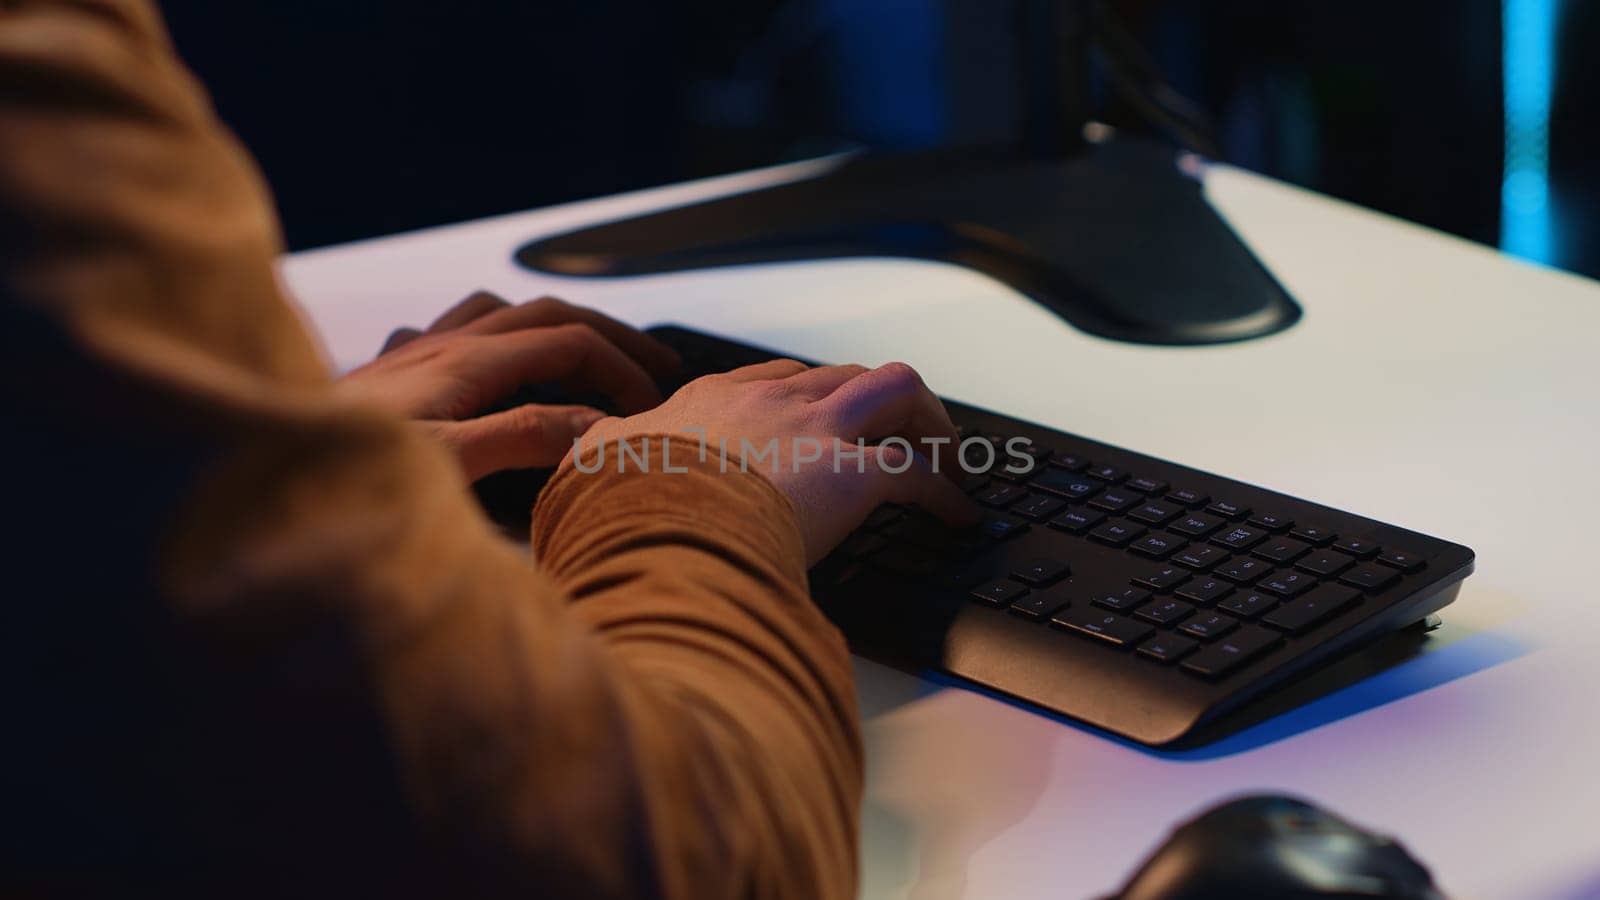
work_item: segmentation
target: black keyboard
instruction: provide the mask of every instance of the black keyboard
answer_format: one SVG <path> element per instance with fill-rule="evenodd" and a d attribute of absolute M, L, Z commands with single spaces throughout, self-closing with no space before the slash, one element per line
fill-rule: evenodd
<path fill-rule="evenodd" d="M 966 490 L 988 511 L 980 527 L 953 530 L 914 510 L 883 506 L 812 573 L 812 591 L 858 652 L 904 666 L 931 666 L 1147 745 L 1182 744 L 1248 700 L 1373 640 L 1421 622 L 1452 601 L 1474 564 L 1474 553 L 1463 546 L 1342 511 L 970 406 L 945 402 L 963 437 L 964 469 L 990 467 L 966 479 Z M 777 358 L 780 354 L 673 326 L 650 331 L 683 354 L 688 377 Z M 1034 462 L 1029 469 L 1004 450 L 1015 437 Z"/>

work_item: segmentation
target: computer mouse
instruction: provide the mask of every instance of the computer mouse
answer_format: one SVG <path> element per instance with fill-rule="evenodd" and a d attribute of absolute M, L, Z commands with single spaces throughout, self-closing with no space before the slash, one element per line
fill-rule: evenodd
<path fill-rule="evenodd" d="M 1428 870 L 1391 837 L 1370 832 L 1303 800 L 1285 796 L 1259 795 L 1244 797 L 1216 806 L 1176 828 L 1166 842 L 1143 863 L 1120 893 L 1106 900 L 1248 900 L 1254 898 L 1297 900 L 1316 898 L 1393 898 L 1397 900 L 1444 900 Z"/>

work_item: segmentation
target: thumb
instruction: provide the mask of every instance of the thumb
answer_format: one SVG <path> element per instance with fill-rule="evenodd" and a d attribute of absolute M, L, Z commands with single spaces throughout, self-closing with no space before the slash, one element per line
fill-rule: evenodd
<path fill-rule="evenodd" d="M 472 419 L 431 423 L 434 435 L 456 453 L 469 480 L 474 481 L 498 471 L 555 466 L 564 458 L 575 440 L 607 414 L 590 407 L 529 404 Z"/>

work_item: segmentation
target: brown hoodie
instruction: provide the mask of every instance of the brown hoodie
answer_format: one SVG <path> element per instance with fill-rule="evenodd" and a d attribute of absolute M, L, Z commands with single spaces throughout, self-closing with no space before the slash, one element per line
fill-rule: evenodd
<path fill-rule="evenodd" d="M 861 755 L 846 649 L 807 596 L 803 549 L 790 505 L 764 478 L 703 465 L 680 476 L 558 473 L 535 509 L 532 558 L 497 535 L 474 505 L 451 458 L 400 420 L 336 397 L 326 365 L 275 281 L 278 229 L 260 178 L 175 58 L 154 8 L 144 0 L 0 0 L 0 431 L 10 448 L 1 530 L 7 547 L 0 629 L 0 822 L 0 896 L 173 893 L 246 895 L 825 898 L 854 894 Z"/>

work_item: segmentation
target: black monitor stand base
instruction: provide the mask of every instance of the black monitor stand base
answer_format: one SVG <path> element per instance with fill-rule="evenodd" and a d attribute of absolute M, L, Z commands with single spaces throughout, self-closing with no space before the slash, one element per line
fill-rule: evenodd
<path fill-rule="evenodd" d="M 1035 159 L 956 153 L 850 156 L 822 175 L 542 238 L 518 249 L 516 260 L 534 270 L 573 276 L 630 276 L 722 266 L 841 257 L 908 257 L 956 263 L 986 273 L 1025 294 L 1082 330 L 1105 338 L 1150 344 L 1187 345 L 1243 340 L 1283 330 L 1299 319 L 1300 309 L 1203 197 L 1200 181 L 1183 170 L 1179 153 L 1150 143 L 1118 139 L 1088 146 L 1083 153 L 1064 159 Z"/>

